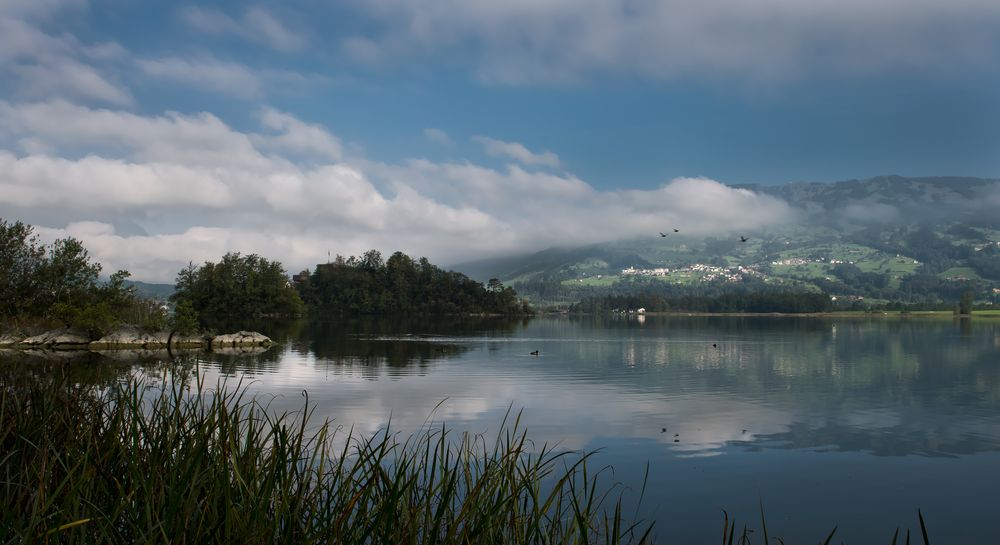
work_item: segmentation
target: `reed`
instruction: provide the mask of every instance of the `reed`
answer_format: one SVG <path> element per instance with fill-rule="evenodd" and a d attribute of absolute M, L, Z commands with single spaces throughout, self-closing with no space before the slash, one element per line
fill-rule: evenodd
<path fill-rule="evenodd" d="M 737 531 L 737 521 L 729 515 L 727 511 L 723 510 L 723 520 L 722 545 L 767 545 L 773 542 L 781 545 L 785 545 L 785 540 L 781 537 L 769 537 L 763 503 L 760 507 L 760 534 L 755 534 L 755 529 L 745 524 L 741 526 L 741 530 Z M 891 537 L 890 545 L 910 545 L 910 531 L 908 528 L 903 537 L 904 541 L 900 541 L 900 527 L 897 527 Z M 930 545 L 930 540 L 922 512 L 918 509 L 918 518 L 922 541 L 922 545 Z M 835 525 L 832 529 L 820 543 L 822 545 L 831 545 L 839 527 Z"/>
<path fill-rule="evenodd" d="M 0 533 L 6 543 L 363 543 L 367 544 L 532 543 L 642 543 L 650 541 L 652 525 L 627 523 L 622 509 L 622 486 L 610 482 L 606 472 L 588 469 L 589 455 L 563 452 L 531 444 L 518 415 L 508 415 L 495 436 L 456 434 L 443 427 L 430 427 L 401 441 L 388 430 L 367 437 L 327 421 L 313 423 L 313 407 L 306 397 L 301 411 L 280 413 L 250 395 L 243 384 L 207 388 L 199 376 L 165 376 L 158 386 L 134 375 L 99 388 L 73 382 L 59 365 L 33 372 L 4 371 L 0 378 L 0 494 Z"/>

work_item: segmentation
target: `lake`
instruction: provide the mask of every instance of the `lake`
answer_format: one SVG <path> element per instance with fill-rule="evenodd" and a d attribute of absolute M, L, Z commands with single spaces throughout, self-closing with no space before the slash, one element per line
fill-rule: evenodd
<path fill-rule="evenodd" d="M 918 532 L 917 509 L 923 509 L 932 542 L 993 542 L 997 532 L 993 518 L 1000 503 L 1000 320 L 837 318 L 647 316 L 611 318 L 584 317 L 542 318 L 519 321 L 468 319 L 410 321 L 370 320 L 294 325 L 267 331 L 282 343 L 263 355 L 245 358 L 204 355 L 201 366 L 209 381 L 243 379 L 278 408 L 300 408 L 306 389 L 317 415 L 370 434 L 390 426 L 404 436 L 431 422 L 474 432 L 495 433 L 508 410 L 520 411 L 530 439 L 572 450 L 597 450 L 592 467 L 614 466 L 614 479 L 633 488 L 631 506 L 648 471 L 647 487 L 638 515 L 653 521 L 660 542 L 717 543 L 721 535 L 722 508 L 752 527 L 759 526 L 759 504 L 763 503 L 770 533 L 792 542 L 819 542 L 838 524 L 836 543 L 889 543 L 897 525 Z"/>

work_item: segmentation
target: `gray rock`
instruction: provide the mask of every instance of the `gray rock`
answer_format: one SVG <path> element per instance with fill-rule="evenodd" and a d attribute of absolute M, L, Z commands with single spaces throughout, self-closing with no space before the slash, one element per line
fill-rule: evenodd
<path fill-rule="evenodd" d="M 24 339 L 20 342 L 19 346 L 23 346 L 31 348 L 71 349 L 87 349 L 90 342 L 89 337 L 84 333 L 66 328 L 50 331 Z"/>
<path fill-rule="evenodd" d="M 24 335 L 19 334 L 15 332 L 6 332 L 1 334 L 0 335 L 0 347 L 11 347 L 20 344 L 25 337 Z"/>
<path fill-rule="evenodd" d="M 171 348 L 177 349 L 196 348 L 202 348 L 208 345 L 209 340 L 205 338 L 197 336 L 188 336 L 176 334 L 171 338 Z"/>
<path fill-rule="evenodd" d="M 165 348 L 166 346 L 169 333 L 165 332 L 149 333 L 145 333 L 133 327 L 123 327 L 89 344 L 89 349 L 94 350 L 125 349 L 144 349 L 148 350 Z"/>
<path fill-rule="evenodd" d="M 270 346 L 272 343 L 271 339 L 257 332 L 243 331 L 230 334 L 216 336 L 211 339 L 210 347 L 213 351 L 223 348 L 231 348 L 251 346 Z"/>

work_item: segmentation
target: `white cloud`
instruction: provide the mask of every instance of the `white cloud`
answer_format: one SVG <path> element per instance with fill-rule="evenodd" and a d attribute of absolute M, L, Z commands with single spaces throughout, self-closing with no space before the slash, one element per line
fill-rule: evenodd
<path fill-rule="evenodd" d="M 192 58 L 168 57 L 153 59 L 135 59 L 135 64 L 143 74 L 155 78 L 177 82 L 187 88 L 196 88 L 217 93 L 229 98 L 236 98 L 253 101 L 259 101 L 270 95 L 279 95 L 296 94 L 314 85 L 329 83 L 331 79 L 314 74 L 302 74 L 294 71 L 252 68 L 244 64 L 219 59 L 211 56 L 203 55 Z"/>
<path fill-rule="evenodd" d="M 265 10 L 259 7 L 252 7 L 247 10 L 243 17 L 243 24 L 252 31 L 261 34 L 273 48 L 283 51 L 292 51 L 302 49 L 307 42 L 301 33 L 290 29 Z"/>
<path fill-rule="evenodd" d="M 318 125 L 303 122 L 291 115 L 267 107 L 260 114 L 261 123 L 266 128 L 279 133 L 275 136 L 267 137 L 257 137 L 257 141 L 266 147 L 278 149 L 295 153 L 301 153 L 330 160 L 340 160 L 342 153 L 341 143 L 338 138 L 331 134 L 324 128 Z"/>
<path fill-rule="evenodd" d="M 537 165 L 553 167 L 558 167 L 560 163 L 558 156 L 554 153 L 547 151 L 539 153 L 532 152 L 523 145 L 517 142 L 507 142 L 483 136 L 474 136 L 473 140 L 483 145 L 485 152 L 492 156 L 511 158 L 523 164 L 531 166 Z"/>
<path fill-rule="evenodd" d="M 176 58 L 164 58 L 160 59 L 141 59 L 136 61 L 137 66 L 148 76 L 171 79 L 205 89 L 237 97 L 253 99 L 261 96 L 261 82 L 255 73 L 243 65 L 211 58 L 195 60 Z"/>
<path fill-rule="evenodd" d="M 434 143 L 445 146 L 451 146 L 453 143 L 448 134 L 443 130 L 436 128 L 424 128 L 423 133 L 426 139 Z"/>
<path fill-rule="evenodd" d="M 180 164 L 162 163 L 138 164 L 92 156 L 71 160 L 40 155 L 33 155 L 21 158 L 0 150 L 0 192 L 5 195 L 0 202 L 26 208 L 48 206 L 88 208 L 100 210 L 109 208 L 193 206 L 211 208 L 228 207 L 235 202 L 232 189 L 203 170 L 188 168 Z"/>
<path fill-rule="evenodd" d="M 405 0 L 354 0 L 355 9 L 381 24 L 377 32 L 354 37 L 342 47 L 359 57 L 408 59 L 434 56 L 443 51 L 459 52 L 484 79 L 512 83 L 571 80 L 588 75 L 626 73 L 655 78 L 669 78 L 692 74 L 766 80 L 792 77 L 804 71 L 880 70 L 889 67 L 946 67 L 957 62 L 989 66 L 997 60 L 1000 4 L 992 0 L 878 0 L 763 0 L 752 2 L 740 0 L 645 2 L 629 0 L 544 0 L 497 2 L 490 0 L 438 0 L 416 3 Z"/>
<path fill-rule="evenodd" d="M 64 232 L 80 238 L 107 269 L 129 268 L 137 279 L 168 282 L 186 262 L 216 259 L 227 251 L 255 252 L 283 262 L 289 270 L 301 270 L 325 258 L 327 251 L 355 255 L 373 247 L 387 252 L 400 250 L 444 263 L 559 245 L 581 244 L 654 233 L 665 225 L 682 225 L 691 236 L 741 231 L 794 219 L 793 210 L 779 200 L 702 178 L 678 178 L 653 191 L 599 191 L 572 174 L 532 171 L 513 164 L 499 170 L 474 164 L 415 160 L 396 165 L 343 157 L 339 139 L 324 128 L 271 108 L 260 111 L 258 132 L 239 132 L 211 114 L 149 116 L 54 101 L 28 104 L 0 103 L 0 217 L 37 221 L 51 232 Z M 111 225 L 137 225 L 133 235 L 118 233 Z M 3 150 L 2 142 L 21 143 L 20 150 Z"/>
<path fill-rule="evenodd" d="M 276 50 L 284 52 L 298 51 L 305 47 L 307 40 L 301 32 L 289 28 L 266 10 L 258 6 L 249 8 L 238 18 L 234 18 L 219 11 L 191 6 L 180 11 L 181 19 L 194 29 L 211 34 L 225 34 L 234 35 L 249 41 L 263 43 Z"/>
<path fill-rule="evenodd" d="M 113 110 L 88 108 L 61 101 L 10 105 L 0 101 L 0 120 L 4 126 L 0 130 L 18 137 L 29 137 L 37 141 L 49 142 L 54 146 L 76 150 L 122 154 L 141 162 L 179 163 L 192 167 L 225 167 L 233 169 L 259 169 L 270 162 L 256 150 L 249 135 L 232 130 L 218 118 L 208 113 L 187 116 L 172 112 L 154 117 Z"/>
<path fill-rule="evenodd" d="M 50 35 L 34 23 L 18 17 L 25 10 L 17 9 L 20 4 L 12 6 L 4 6 L 0 11 L 0 68 L 15 94 L 35 99 L 56 97 L 97 101 L 118 106 L 129 105 L 134 101 L 127 88 L 111 79 L 97 66 L 83 62 L 84 58 L 93 61 L 114 61 L 124 53 L 120 45 L 112 42 L 93 45 L 82 44 L 72 35 Z M 56 3 L 44 4 L 50 8 Z"/>
<path fill-rule="evenodd" d="M 21 94 L 35 97 L 42 96 L 92 99 L 115 105 L 130 105 L 133 101 L 131 94 L 122 86 L 111 83 L 94 68 L 71 59 L 63 59 L 41 64 L 21 65 L 11 68 L 11 72 L 17 75 L 21 81 L 19 90 Z"/>
<path fill-rule="evenodd" d="M 900 216 L 900 212 L 898 208 L 889 204 L 873 202 L 855 202 L 846 206 L 838 212 L 837 216 L 839 221 L 846 225 L 852 225 L 874 223 L 881 223 L 886 224 L 898 221 Z"/>
<path fill-rule="evenodd" d="M 375 64 L 384 60 L 384 55 L 383 48 L 380 44 L 373 40 L 362 36 L 352 36 L 342 39 L 340 46 L 343 51 L 350 59 L 363 64 Z"/>
<path fill-rule="evenodd" d="M 54 13 L 69 10 L 85 8 L 88 4 L 87 0 L 4 0 L 0 2 L 0 16 L 13 16 L 27 18 L 45 18 L 50 16 Z"/>

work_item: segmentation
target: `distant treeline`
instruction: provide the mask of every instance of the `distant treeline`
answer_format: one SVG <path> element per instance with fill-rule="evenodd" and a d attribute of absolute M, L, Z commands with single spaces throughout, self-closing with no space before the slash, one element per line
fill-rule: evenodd
<path fill-rule="evenodd" d="M 290 286 L 287 273 L 280 262 L 272 261 L 255 254 L 243 255 L 231 252 L 224 255 L 219 263 L 207 262 L 198 267 L 192 263 L 177 273 L 174 293 L 170 298 L 176 305 L 177 314 L 189 316 L 203 328 L 214 329 L 236 326 L 247 321 L 265 317 L 293 317 L 305 314 L 306 308 L 295 289 Z"/>
<path fill-rule="evenodd" d="M 99 281 L 101 266 L 93 262 L 82 242 L 72 238 L 60 239 L 49 245 L 42 244 L 29 224 L 0 220 L 0 331 L 25 326 L 70 326 L 85 331 L 96 338 L 125 323 L 153 331 L 168 328 L 183 332 L 238 326 L 260 318 L 338 315 L 447 315 L 472 314 L 519 315 L 532 313 L 531 307 L 497 279 L 491 279 L 486 286 L 458 272 L 445 271 L 423 259 L 416 260 L 398 251 L 385 261 L 376 249 L 357 257 L 338 257 L 333 262 L 317 265 L 315 272 L 296 275 L 291 283 L 282 263 L 254 254 L 226 253 L 219 262 L 190 263 L 177 273 L 171 301 L 176 307 L 169 316 L 158 302 L 138 298 L 133 287 L 126 284 L 129 272 L 119 270 L 107 281 Z"/>
<path fill-rule="evenodd" d="M 486 286 L 458 272 L 444 270 L 430 263 L 426 258 L 414 259 L 400 252 L 393 253 L 386 261 L 377 250 L 371 250 L 358 257 L 338 256 L 333 262 L 317 265 L 314 271 L 306 276 L 297 276 L 296 286 L 311 316 L 374 314 L 417 314 L 442 315 L 476 313 L 513 315 L 531 313 L 530 305 L 518 299 L 516 291 L 493 278 Z"/>
<path fill-rule="evenodd" d="M 738 312 L 761 313 L 804 313 L 825 312 L 832 309 L 830 295 L 819 293 L 793 292 L 756 292 L 754 293 L 729 293 L 710 296 L 686 296 L 668 297 L 654 294 L 593 297 L 587 298 L 572 306 L 570 310 L 576 312 L 600 314 L 617 311 L 633 311 L 643 307 L 647 312 L 702 312 L 717 313 Z"/>

